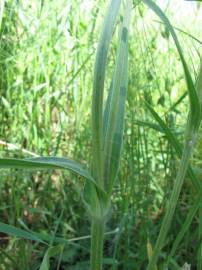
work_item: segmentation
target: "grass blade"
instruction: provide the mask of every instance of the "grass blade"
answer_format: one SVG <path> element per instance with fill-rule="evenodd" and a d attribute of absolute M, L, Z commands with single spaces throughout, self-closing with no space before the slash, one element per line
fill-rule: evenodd
<path fill-rule="evenodd" d="M 39 242 L 44 244 L 48 244 L 42 240 L 36 235 L 34 233 L 28 232 L 24 230 L 18 228 L 11 225 L 10 225 L 0 222 L 0 232 L 13 236 L 29 240 Z"/>
<path fill-rule="evenodd" d="M 79 175 L 92 180 L 93 181 L 92 177 L 88 171 L 87 169 L 83 168 L 83 166 L 76 162 L 72 160 L 66 158 L 56 157 L 39 157 L 35 158 L 23 159 L 1 158 L 0 161 L 0 169 L 5 168 L 9 168 L 30 169 L 59 169 L 57 168 L 63 169 L 67 169 Z"/>
<path fill-rule="evenodd" d="M 99 74 L 100 72 L 98 79 L 96 76 L 96 66 L 100 63 L 96 61 L 95 70 L 95 82 L 100 84 L 94 90 L 92 111 L 93 121 L 93 156 L 95 164 L 93 166 L 93 175 L 98 179 L 100 184 L 106 191 L 108 198 L 110 198 L 111 191 L 114 179 L 118 169 L 122 140 L 123 126 L 124 110 L 127 79 L 127 69 L 128 37 L 128 29 L 130 14 L 132 7 L 132 1 L 128 0 L 126 3 L 123 19 L 120 30 L 118 43 L 117 54 L 114 73 L 105 111 L 104 116 L 103 115 L 103 93 L 104 76 L 105 70 L 103 70 L 98 66 Z M 106 216 L 104 212 L 99 218 L 93 216 L 91 230 L 92 239 L 91 240 L 91 263 L 90 270 L 102 270 L 102 265 L 104 232 Z M 97 59 L 100 59 L 102 68 L 103 66 L 103 58 L 102 51 L 99 52 L 99 46 L 98 49 Z M 107 31 L 101 38 L 100 47 L 103 38 L 106 39 Z M 111 1 L 111 4 L 119 3 L 117 7 L 118 7 L 121 1 Z M 106 53 L 104 56 L 104 61 L 106 61 Z M 111 24 L 105 26 L 111 28 Z M 97 208 L 93 211 L 97 214 Z M 107 124 L 102 122 L 106 120 Z M 101 77 L 103 81 L 99 81 Z"/>
<path fill-rule="evenodd" d="M 186 219 L 184 223 L 181 227 L 180 231 L 177 236 L 172 246 L 172 248 L 169 255 L 167 261 L 167 263 L 168 265 L 171 259 L 174 255 L 177 249 L 185 234 L 188 230 L 196 213 L 199 208 L 201 204 L 202 198 L 202 190 L 197 196 L 197 197 L 193 205 L 189 211 L 189 213 L 187 215 Z"/>
<path fill-rule="evenodd" d="M 182 157 L 179 170 L 177 175 L 171 195 L 161 227 L 158 238 L 156 242 L 153 254 L 148 266 L 146 270 L 153 270 L 158 259 L 161 250 L 165 241 L 174 213 L 180 193 L 183 183 L 186 172 L 189 164 L 189 160 L 193 150 L 195 143 L 199 126 L 201 121 L 201 106 L 197 90 L 196 89 L 192 80 L 192 78 L 185 60 L 180 44 L 173 28 L 168 19 L 162 11 L 153 1 L 149 0 L 144 0 L 144 3 L 150 7 L 162 20 L 172 36 L 178 51 L 183 67 L 186 81 L 189 95 L 190 107 L 190 112 L 189 114 L 186 128 L 185 141 Z"/>
<path fill-rule="evenodd" d="M 163 12 L 153 1 L 149 0 L 144 0 L 144 3 L 155 12 L 157 16 L 159 16 L 171 34 L 174 41 L 180 57 L 183 67 L 186 80 L 189 97 L 190 102 L 191 118 L 191 122 L 194 123 L 196 129 L 197 129 L 200 123 L 200 118 L 198 113 L 200 112 L 200 103 L 198 97 L 198 95 L 193 82 L 191 75 L 184 57 L 182 49 L 176 34 L 173 27 L 168 19 Z"/>
<path fill-rule="evenodd" d="M 132 9 L 132 1 L 128 1 L 125 12 L 124 18 L 120 28 L 116 60 L 114 74 L 106 106 L 106 115 L 104 120 L 106 121 L 106 134 L 104 142 L 104 153 L 105 157 L 104 170 L 104 175 L 105 187 L 108 193 L 110 194 L 118 171 L 120 156 L 122 145 L 123 130 L 124 114 L 126 94 L 127 83 L 128 63 L 128 34 L 130 18 L 130 14 Z"/>
<path fill-rule="evenodd" d="M 0 161 L 0 169 L 16 168 L 17 169 L 34 169 L 38 170 L 45 169 L 66 169 L 71 171 L 71 172 L 83 177 L 96 187 L 96 190 L 102 194 L 105 194 L 104 190 L 102 190 L 94 180 L 89 171 L 80 164 L 72 160 L 66 158 L 58 157 L 39 157 L 35 158 L 23 159 L 1 158 Z"/>
<path fill-rule="evenodd" d="M 173 29 L 174 29 L 184 34 L 185 35 L 186 35 L 195 41 L 202 45 L 202 41 L 197 38 L 191 34 L 179 28 L 172 25 Z M 160 21 L 155 21 L 157 22 L 162 24 L 162 22 Z"/>
<path fill-rule="evenodd" d="M 104 20 L 104 23 L 97 50 L 95 65 L 94 70 L 93 94 L 92 109 L 92 138 L 93 158 L 93 162 L 92 166 L 93 176 L 100 185 L 103 186 L 102 175 L 103 161 L 103 157 L 102 153 L 103 149 L 103 129 L 102 125 L 103 109 L 103 100 L 104 84 L 106 67 L 107 57 L 108 52 L 116 20 L 120 5 L 120 0 L 115 1 L 111 0 Z"/>
<path fill-rule="evenodd" d="M 39 270 L 49 270 L 50 268 L 50 258 L 57 255 L 61 254 L 63 250 L 63 246 L 62 245 L 58 245 L 58 246 L 49 247 L 45 254 L 41 265 Z"/>
<path fill-rule="evenodd" d="M 182 145 L 181 145 L 176 137 L 171 130 L 162 119 L 154 109 L 146 102 L 145 103 L 145 104 L 147 108 L 150 112 L 154 118 L 159 124 L 159 125 L 161 128 L 161 132 L 164 132 L 169 142 L 175 150 L 179 158 L 181 158 L 182 154 Z M 200 183 L 198 179 L 195 175 L 190 165 L 188 168 L 188 174 L 196 191 L 200 190 Z M 150 127 L 154 128 L 151 124 Z M 155 129 L 156 131 L 156 128 Z"/>

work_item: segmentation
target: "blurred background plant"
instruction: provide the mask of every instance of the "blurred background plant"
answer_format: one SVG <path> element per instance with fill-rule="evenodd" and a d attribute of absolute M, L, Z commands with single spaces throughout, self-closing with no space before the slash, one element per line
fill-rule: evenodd
<path fill-rule="evenodd" d="M 47 1 L 1 0 L 0 7 L 0 132 L 0 156 L 20 157 L 18 156 L 55 155 L 73 157 L 78 160 L 90 160 L 91 140 L 90 115 L 92 91 L 93 66 L 98 37 L 107 1 Z M 164 213 L 164 206 L 170 194 L 179 164 L 178 155 L 162 128 L 145 106 L 145 100 L 150 104 L 178 140 L 183 143 L 184 129 L 188 109 L 188 100 L 181 62 L 169 33 L 159 19 L 140 2 L 133 10 L 129 54 L 129 81 L 126 110 L 123 154 L 117 183 L 113 191 L 113 210 L 106 229 L 111 232 L 118 228 L 114 233 L 107 235 L 104 250 L 104 269 L 123 270 L 145 269 L 148 261 L 147 246 L 148 239 L 154 245 Z M 72 181 L 79 182 L 77 178 L 66 172 L 42 172 L 33 173 L 15 171 L 1 171 L 0 192 L 0 221 L 26 230 L 74 240 L 66 244 L 60 256 L 54 256 L 51 260 L 51 269 L 88 269 L 89 238 L 89 227 L 88 220 L 80 203 L 79 184 L 76 193 Z M 194 79 L 199 67 L 202 36 L 200 29 L 202 14 L 201 4 L 189 1 L 155 1 L 166 13 L 176 30 Z M 44 245 L 26 240 L 21 240 L 0 232 L 0 269 L 32 270 L 38 269 L 45 252 Z M 159 269 L 163 269 L 163 264 L 194 200 L 196 193 L 187 175 L 172 225 L 172 230 L 167 237 L 165 246 L 161 254 Z M 198 216 L 196 215 L 172 258 L 172 269 L 178 269 L 187 262 L 195 269 L 196 265 L 196 257 L 200 243 L 197 230 Z M 200 182 L 202 177 L 201 154 L 202 138 L 200 137 L 192 160 L 192 164 Z M 114 41 L 109 58 L 109 70 L 106 85 L 111 80 L 110 68 L 114 62 L 116 46 Z"/>

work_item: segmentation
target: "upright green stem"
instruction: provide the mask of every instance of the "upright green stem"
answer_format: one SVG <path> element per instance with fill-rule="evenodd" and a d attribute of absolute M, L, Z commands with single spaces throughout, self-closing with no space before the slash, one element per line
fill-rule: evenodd
<path fill-rule="evenodd" d="M 95 218 L 92 222 L 91 229 L 91 257 L 90 261 L 91 265 L 90 270 L 102 270 L 103 249 L 104 233 L 105 221 L 104 217 L 102 220 L 95 220 Z"/>

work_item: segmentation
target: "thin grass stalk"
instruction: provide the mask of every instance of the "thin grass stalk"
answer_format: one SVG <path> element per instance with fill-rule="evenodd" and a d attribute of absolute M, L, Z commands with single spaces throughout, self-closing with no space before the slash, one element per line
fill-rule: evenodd
<path fill-rule="evenodd" d="M 174 242 L 170 253 L 167 260 L 167 266 L 171 260 L 172 256 L 174 256 L 175 253 L 179 244 L 183 237 L 186 232 L 191 224 L 197 210 L 199 210 L 199 236 L 198 238 L 200 243 L 202 234 L 202 201 L 201 197 L 202 193 L 202 189 L 199 188 L 200 192 L 198 194 L 193 205 L 190 210 L 182 227 Z M 198 78 L 196 87 L 199 97 L 200 104 L 202 104 L 202 63 L 201 65 Z M 199 247 L 197 264 L 197 269 L 202 269 L 202 246 L 201 243 Z"/>
<path fill-rule="evenodd" d="M 202 269 L 202 245 L 201 241 L 202 235 L 202 202 L 200 203 L 199 212 L 199 232 L 198 239 L 200 244 L 197 259 L 197 269 L 200 270 Z M 197 86 L 199 97 L 201 108 L 201 112 L 202 110 L 202 60 L 200 59 L 201 61 L 200 66 L 200 70 L 197 82 Z"/>
<path fill-rule="evenodd" d="M 197 197 L 194 203 L 188 213 L 186 219 L 184 223 L 181 227 L 180 231 L 177 236 L 172 246 L 172 248 L 169 255 L 167 259 L 166 265 L 168 266 L 177 249 L 185 234 L 188 230 L 196 213 L 200 206 L 202 201 L 202 189 L 197 196 Z"/>
<path fill-rule="evenodd" d="M 185 143 L 179 170 L 176 178 L 169 202 L 168 203 L 165 216 L 163 220 L 158 238 L 155 246 L 153 255 L 149 263 L 147 270 L 155 270 L 155 265 L 158 259 L 161 250 L 165 241 L 166 236 L 170 227 L 171 223 L 175 210 L 179 197 L 184 180 L 188 167 L 190 158 L 194 148 L 201 119 L 201 111 L 198 111 L 198 115 L 199 119 L 195 119 L 195 114 L 192 109 L 189 114 L 188 119 L 186 130 Z M 202 86 L 201 88 L 202 74 L 202 65 L 199 74 L 199 78 L 196 87 L 196 92 L 201 105 Z"/>
<path fill-rule="evenodd" d="M 194 187 L 197 193 L 200 189 L 200 191 L 193 205 L 189 211 L 187 215 L 186 219 L 179 232 L 174 242 L 170 253 L 167 259 L 166 264 L 167 266 L 170 263 L 179 245 L 190 225 L 197 211 L 199 210 L 199 215 L 200 217 L 200 215 L 201 199 L 202 192 L 200 182 L 199 180 L 192 169 L 189 165 L 187 172 L 187 173 L 191 180 Z M 148 103 L 145 104 L 155 119 L 159 124 L 163 131 L 166 135 L 168 140 L 170 143 L 174 148 L 179 158 L 183 155 L 182 154 L 181 146 L 177 139 L 169 128 L 160 117 Z M 200 223 L 201 219 L 199 218 L 199 242 L 200 240 Z M 198 256 L 202 256 L 199 250 L 198 255 Z M 200 260 L 198 258 L 198 265 Z M 201 270 L 200 266 L 197 268 Z M 200 74 L 199 77 L 201 77 Z"/>
<path fill-rule="evenodd" d="M 152 115 L 159 124 L 159 125 L 162 129 L 163 130 L 156 129 L 154 125 L 149 124 L 149 126 L 158 131 L 159 131 L 163 132 L 166 136 L 169 142 L 175 150 L 179 158 L 181 158 L 183 149 L 177 138 L 173 133 L 172 131 L 161 118 L 158 114 L 149 104 L 145 102 L 145 104 Z M 190 178 L 194 188 L 198 192 L 199 189 L 200 191 L 200 182 L 196 176 L 190 165 L 188 168 L 188 169 L 187 173 Z"/>
<path fill-rule="evenodd" d="M 144 3 L 149 7 L 159 16 L 166 26 L 172 36 L 179 54 L 180 58 L 184 71 L 189 96 L 190 110 L 187 123 L 185 137 L 184 149 L 182 155 L 180 166 L 174 185 L 169 202 L 168 203 L 166 213 L 164 218 L 162 224 L 158 238 L 155 246 L 153 255 L 146 270 L 153 270 L 154 268 L 165 240 L 167 234 L 170 227 L 171 223 L 180 193 L 189 162 L 195 143 L 199 127 L 201 120 L 201 102 L 200 104 L 201 91 L 198 87 L 196 88 L 193 82 L 192 77 L 185 60 L 181 46 L 179 42 L 176 34 L 170 22 L 163 12 L 153 1 L 149 0 L 144 0 Z"/>
<path fill-rule="evenodd" d="M 154 250 L 153 255 L 149 263 L 147 270 L 153 270 L 155 269 L 155 265 L 159 256 L 161 250 L 165 241 L 166 236 L 171 224 L 171 223 L 179 197 L 181 189 L 183 184 L 184 178 L 186 174 L 189 161 L 193 148 L 195 141 L 195 135 L 192 135 L 191 140 L 188 140 L 184 149 L 182 158 L 179 171 L 178 172 L 171 196 L 168 203 L 165 216 L 162 223 L 160 231 Z"/>

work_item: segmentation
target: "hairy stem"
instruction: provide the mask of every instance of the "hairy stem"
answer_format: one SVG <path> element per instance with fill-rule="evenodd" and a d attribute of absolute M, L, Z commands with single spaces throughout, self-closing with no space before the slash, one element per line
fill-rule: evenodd
<path fill-rule="evenodd" d="M 92 222 L 91 229 L 91 257 L 90 261 L 91 265 L 90 270 L 102 270 L 103 251 L 104 233 L 105 222 L 104 217 L 101 221 L 101 219 L 97 220 L 94 219 Z"/>

